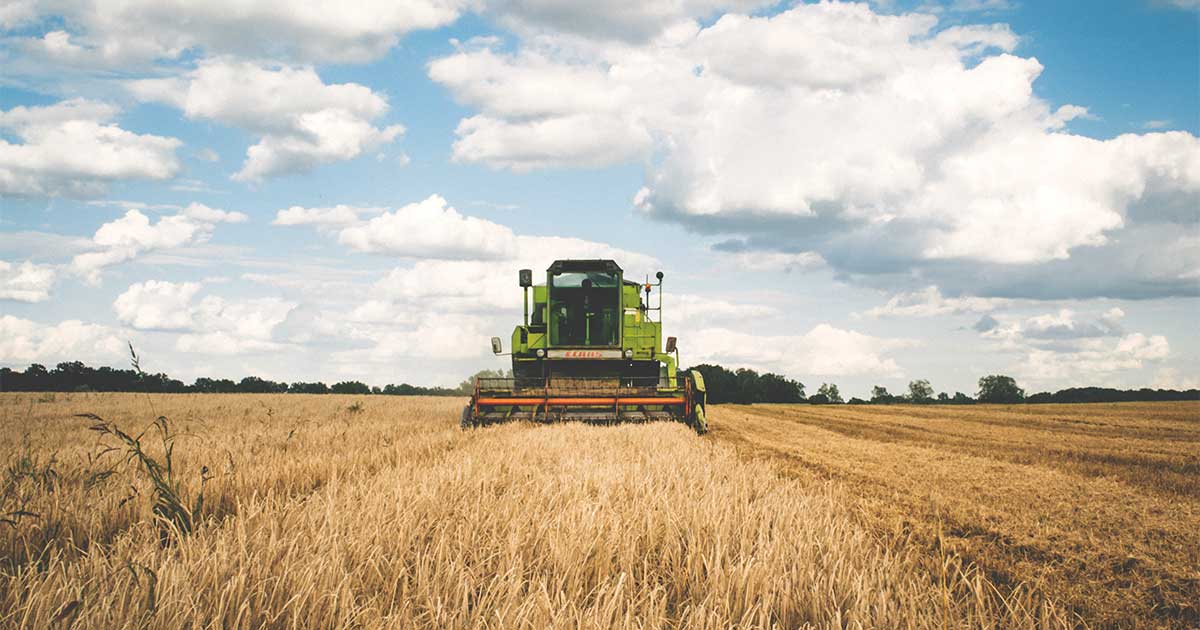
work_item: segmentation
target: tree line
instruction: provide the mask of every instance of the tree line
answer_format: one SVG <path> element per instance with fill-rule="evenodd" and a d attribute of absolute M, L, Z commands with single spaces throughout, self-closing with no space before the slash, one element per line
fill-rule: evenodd
<path fill-rule="evenodd" d="M 1125 390 L 1095 387 L 1077 387 L 1028 395 L 1011 376 L 989 375 L 979 379 L 977 392 L 972 396 L 962 392 L 936 393 L 929 380 L 919 379 L 909 382 L 907 392 L 892 395 L 884 386 L 874 386 L 869 400 L 853 397 L 845 401 L 835 383 L 822 383 L 815 394 L 806 395 L 804 383 L 770 372 L 762 373 L 746 368 L 731 370 L 719 365 L 703 364 L 692 367 L 703 375 L 709 403 L 730 403 L 893 404 L 1064 403 L 1200 400 L 1200 390 L 1135 389 Z M 416 386 L 405 383 L 379 387 L 352 380 L 327 385 L 322 382 L 278 382 L 253 376 L 236 381 L 230 379 L 199 377 L 190 385 L 162 373 L 146 373 L 138 369 L 93 368 L 77 361 L 60 363 L 51 370 L 36 362 L 23 371 L 0 367 L 0 391 L 203 393 L 278 393 L 425 396 L 466 396 L 473 392 L 477 377 L 511 377 L 511 373 L 500 370 L 482 370 L 453 388 Z"/>
<path fill-rule="evenodd" d="M 77 361 L 60 363 L 51 370 L 40 364 L 32 364 L 22 372 L 0 367 L 0 391 L 109 392 L 192 393 L 275 393 L 458 396 L 469 394 L 471 389 L 463 389 L 467 382 L 455 388 L 414 386 L 405 383 L 373 387 L 359 381 L 349 380 L 328 385 L 322 382 L 278 382 L 250 375 L 238 381 L 222 378 L 199 377 L 190 385 L 162 373 L 146 373 L 136 369 L 94 368 Z"/>
<path fill-rule="evenodd" d="M 702 364 L 691 368 L 700 372 L 704 379 L 709 403 L 757 403 L 866 404 L 1016 404 L 1158 401 L 1200 400 L 1200 389 L 1177 390 L 1144 388 L 1125 390 L 1095 387 L 1069 388 L 1052 393 L 1044 392 L 1028 395 L 1012 377 L 1004 375 L 988 375 L 979 379 L 977 392 L 972 395 L 957 391 L 952 395 L 945 392 L 936 393 L 929 380 L 919 379 L 909 382 L 907 392 L 892 395 L 884 386 L 873 386 L 870 399 L 853 398 L 845 401 L 835 383 L 822 383 L 815 394 L 806 397 L 804 383 L 773 373 L 760 374 L 750 369 L 730 370 L 718 365 Z"/>

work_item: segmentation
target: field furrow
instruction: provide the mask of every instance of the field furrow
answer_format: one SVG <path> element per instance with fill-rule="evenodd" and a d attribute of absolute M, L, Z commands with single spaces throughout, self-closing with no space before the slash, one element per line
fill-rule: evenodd
<path fill-rule="evenodd" d="M 1096 626 L 1187 626 L 1200 620 L 1200 502 L 1196 498 L 1198 452 L 1186 442 L 1164 441 L 1147 448 L 1146 431 L 1131 428 L 1127 453 L 1110 437 L 1097 438 L 1086 418 L 1107 415 L 1104 424 L 1120 427 L 1122 415 L 1131 415 L 1135 426 L 1160 413 L 1176 418 L 1176 430 L 1200 436 L 1200 422 L 1186 418 L 1200 411 L 1200 405 L 1089 405 L 1022 408 L 996 408 L 992 407 L 948 408 L 892 407 L 864 409 L 811 406 L 727 406 L 714 409 L 714 439 L 731 444 L 747 459 L 767 459 L 801 479 L 832 479 L 844 484 L 859 502 L 859 518 L 882 532 L 930 546 L 948 544 L 960 557 L 983 570 L 994 583 L 1032 587 L 1059 601 Z M 1081 421 L 1062 424 L 1081 427 L 1078 431 L 1056 430 L 1054 439 L 1042 433 L 1047 418 L 1067 416 Z M 1156 451 L 1157 462 L 1175 475 L 1146 465 L 1138 451 Z"/>

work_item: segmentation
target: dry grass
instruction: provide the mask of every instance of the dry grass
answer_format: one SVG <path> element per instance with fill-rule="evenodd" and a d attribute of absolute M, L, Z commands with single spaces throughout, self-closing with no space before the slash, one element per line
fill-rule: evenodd
<path fill-rule="evenodd" d="M 487 627 L 1060 627 L 1076 621 L 1033 591 L 1010 584 L 993 584 L 961 561 L 948 545 L 931 547 L 878 534 L 859 519 L 857 501 L 840 481 L 797 481 L 771 463 L 748 461 L 734 449 L 673 424 L 612 427 L 511 425 L 463 433 L 456 428 L 459 400 L 281 395 L 16 395 L 0 395 L 0 455 L 11 467 L 6 476 L 3 512 L 17 515 L 0 528 L 0 623 L 10 627 L 140 628 Z M 158 468 L 160 484 L 127 440 L 88 429 L 99 421 L 78 415 L 91 412 L 123 431 Z M 164 483 L 191 516 L 186 529 L 162 509 Z M 175 447 L 169 468 L 153 418 L 168 417 Z"/>
<path fill-rule="evenodd" d="M 735 446 L 744 458 L 772 461 L 780 472 L 803 481 L 834 480 L 856 500 L 858 521 L 878 533 L 916 545 L 947 546 L 959 557 L 978 568 L 999 588 L 1019 582 L 1033 587 L 1095 627 L 1200 627 L 1200 403 L 1126 403 L 1081 405 L 938 407 L 727 406 L 713 410 L 713 439 Z"/>

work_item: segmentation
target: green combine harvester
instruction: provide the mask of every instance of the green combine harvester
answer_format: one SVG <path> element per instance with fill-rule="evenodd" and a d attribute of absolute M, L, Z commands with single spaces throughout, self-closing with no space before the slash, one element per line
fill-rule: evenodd
<path fill-rule="evenodd" d="M 612 260 L 557 260 L 547 269 L 546 284 L 533 286 L 531 269 L 519 270 L 519 283 L 524 291 L 524 321 L 512 332 L 512 376 L 507 378 L 477 378 L 471 402 L 463 409 L 461 423 L 464 429 L 513 420 L 544 422 L 579 421 L 602 424 L 664 420 L 684 422 L 701 434 L 707 430 L 704 381 L 698 371 L 679 372 L 676 338 L 668 336 L 663 350 L 661 327 L 663 273 L 659 272 L 655 283 L 626 280 L 620 267 Z M 503 354 L 501 339 L 494 336 L 491 341 L 494 354 Z M 651 291 L 659 287 L 658 306 L 651 307 Z M 531 317 L 529 294 L 530 287 L 533 291 Z"/>

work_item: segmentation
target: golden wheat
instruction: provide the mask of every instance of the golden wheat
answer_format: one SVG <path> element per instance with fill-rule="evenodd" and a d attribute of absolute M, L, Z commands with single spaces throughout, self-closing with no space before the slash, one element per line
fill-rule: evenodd
<path fill-rule="evenodd" d="M 883 535 L 862 519 L 860 503 L 842 481 L 799 480 L 773 462 L 753 462 L 719 439 L 699 438 L 681 424 L 612 427 L 510 425 L 463 433 L 455 425 L 462 400 L 300 395 L 24 395 L 1 395 L 0 455 L 9 463 L 2 511 L 16 515 L 0 532 L 0 621 L 12 627 L 140 628 L 557 627 L 801 627 L 828 628 L 953 627 L 1063 627 L 1079 621 L 1039 594 L 1018 585 L 992 583 L 949 547 Z M 204 495 L 192 529 L 163 536 L 165 523 L 144 463 L 126 457 L 111 435 L 88 430 L 97 420 L 75 416 L 92 412 L 133 437 L 163 415 L 176 435 L 171 469 L 180 505 Z M 162 445 L 151 431 L 139 443 L 148 457 L 164 463 Z"/>
<path fill-rule="evenodd" d="M 779 471 L 802 481 L 835 480 L 858 505 L 858 520 L 882 535 L 948 550 L 980 570 L 1000 589 L 1019 583 L 1038 590 L 1093 627 L 1200 627 L 1200 409 L 1200 402 L 1011 406 L 723 406 L 713 412 L 714 440 L 735 446 L 745 458 L 772 460 Z"/>

